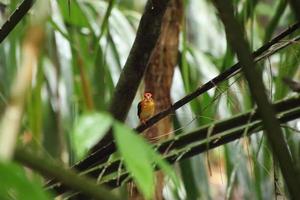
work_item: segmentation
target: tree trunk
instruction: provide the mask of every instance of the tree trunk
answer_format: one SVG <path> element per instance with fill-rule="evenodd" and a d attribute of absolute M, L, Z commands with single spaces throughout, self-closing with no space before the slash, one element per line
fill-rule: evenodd
<path fill-rule="evenodd" d="M 174 70 L 177 63 L 178 48 L 179 42 L 179 35 L 182 22 L 183 10 L 182 0 L 172 0 L 170 1 L 163 19 L 162 25 L 161 34 L 150 59 L 145 76 L 145 92 L 151 92 L 156 104 L 155 112 L 157 113 L 171 106 L 170 92 Z M 154 142 L 167 138 L 172 130 L 172 126 L 170 117 L 166 117 L 158 123 L 147 130 L 143 134 L 149 141 Z M 162 194 L 164 183 L 164 178 L 163 173 L 159 171 L 156 174 L 156 187 L 154 200 L 163 200 Z M 134 187 L 131 182 L 129 185 L 129 199 L 133 200 L 143 199 L 142 195 L 139 194 L 135 186 Z"/>

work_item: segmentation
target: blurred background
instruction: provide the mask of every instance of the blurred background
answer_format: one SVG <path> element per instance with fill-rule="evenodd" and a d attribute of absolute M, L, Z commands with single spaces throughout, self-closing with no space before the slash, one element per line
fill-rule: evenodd
<path fill-rule="evenodd" d="M 142 0 L 115 0 L 111 1 L 97 0 L 51 0 L 48 5 L 48 17 L 43 23 L 45 39 L 39 53 L 37 67 L 33 72 L 33 78 L 30 84 L 30 91 L 26 96 L 23 116 L 21 122 L 18 144 L 42 152 L 51 159 L 59 160 L 68 165 L 72 165 L 84 157 L 89 149 L 98 141 L 104 131 L 108 129 L 107 109 L 122 69 L 129 54 L 146 1 Z M 272 152 L 262 131 L 249 137 L 243 138 L 180 162 L 174 165 L 182 183 L 182 188 L 174 188 L 171 183 L 164 188 L 165 199 L 287 199 L 287 192 L 277 165 L 273 160 Z M 179 63 L 175 68 L 171 91 L 171 99 L 175 102 L 196 89 L 237 62 L 235 55 L 227 44 L 224 28 L 210 0 L 183 0 L 184 15 L 179 44 Z M 237 74 L 178 110 L 171 116 L 175 135 L 190 131 L 198 127 L 231 117 L 250 110 L 254 107 L 245 79 L 241 74 Z M 286 0 L 232 0 L 236 16 L 245 29 L 252 52 L 297 21 Z M 299 81 L 299 59 L 300 46 L 297 42 L 257 63 L 262 74 L 269 98 L 273 102 L 287 98 L 296 94 L 282 81 L 283 76 Z M 3 114 L 9 100 L 11 88 L 25 55 L 21 51 L 29 27 L 38 10 L 35 4 L 27 16 L 23 19 L 0 45 L 0 115 Z M 283 126 L 286 141 L 289 145 L 289 150 L 298 166 L 300 162 L 300 139 L 298 119 Z M 16 0 L 0 0 L 0 22 L 3 24 L 22 1 Z M 142 83 L 126 120 L 128 126 L 134 128 L 139 124 L 136 107 L 144 92 Z M 299 31 L 289 37 L 299 35 Z M 37 177 L 37 182 L 42 181 Z"/>

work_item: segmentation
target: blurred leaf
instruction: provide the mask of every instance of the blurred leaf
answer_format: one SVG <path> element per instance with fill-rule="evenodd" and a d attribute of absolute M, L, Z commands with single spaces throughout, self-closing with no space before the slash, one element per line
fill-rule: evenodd
<path fill-rule="evenodd" d="M 287 6 L 287 0 L 280 0 L 277 6 L 276 5 L 276 9 L 275 13 L 272 18 L 266 29 L 265 35 L 264 38 L 264 43 L 268 42 L 271 39 L 274 32 L 279 23 L 280 20 Z"/>
<path fill-rule="evenodd" d="M 77 0 L 74 1 L 73 0 L 69 7 L 68 3 L 65 1 L 57 1 L 59 5 L 64 19 L 69 23 L 76 26 L 83 27 L 90 27 L 89 22 L 85 15 L 84 14 Z M 70 13 L 68 12 L 71 11 Z"/>
<path fill-rule="evenodd" d="M 171 180 L 178 189 L 179 185 L 179 180 L 171 166 L 166 162 L 160 154 L 156 153 L 146 141 L 143 137 L 137 135 L 128 127 L 120 123 L 116 122 L 113 127 L 114 131 L 114 135 L 119 151 L 121 155 L 124 160 L 126 168 L 131 174 L 137 185 L 139 189 L 144 195 L 146 199 L 151 199 L 154 193 L 154 188 L 155 184 L 153 164 L 156 164 Z"/>
<path fill-rule="evenodd" d="M 275 81 L 275 92 L 274 96 L 275 100 L 278 100 L 284 97 L 290 91 L 289 87 L 285 84 L 282 82 L 283 78 L 287 78 L 292 79 L 296 72 L 298 68 L 300 61 L 298 54 L 299 56 L 300 48 L 298 44 L 297 46 L 293 46 L 288 48 L 286 52 L 282 53 L 280 58 L 279 70 L 277 78 Z M 296 81 L 299 79 L 295 79 Z"/>
<path fill-rule="evenodd" d="M 33 181 L 28 180 L 25 173 L 23 169 L 18 166 L 18 165 L 10 163 L 0 163 L 0 199 L 5 200 L 50 200 L 50 196 L 42 189 L 42 186 L 37 183 Z"/>
<path fill-rule="evenodd" d="M 123 158 L 127 169 L 131 174 L 137 185 L 139 189 L 143 194 L 146 199 L 151 199 L 154 194 L 154 182 L 155 184 L 154 175 L 154 171 L 151 165 L 152 165 L 151 158 L 149 150 L 148 145 L 142 138 L 134 134 L 131 129 L 119 123 L 115 123 L 113 127 L 114 129 L 114 134 L 119 151 Z"/>
<path fill-rule="evenodd" d="M 43 146 L 50 155 L 54 158 L 61 159 L 62 147 L 62 143 L 59 130 L 59 126 L 57 118 L 58 117 L 50 101 L 48 100 L 49 101 L 45 101 L 43 107 L 42 111 L 43 115 Z"/>
<path fill-rule="evenodd" d="M 103 113 L 94 112 L 92 113 L 86 113 L 80 116 L 79 116 L 78 120 L 75 120 L 74 130 L 73 130 L 72 134 L 73 142 L 76 154 L 77 154 L 78 158 L 82 158 L 88 150 L 90 148 L 100 140 L 109 129 L 112 123 L 112 119 L 109 114 Z"/>
<path fill-rule="evenodd" d="M 179 188 L 180 184 L 180 182 L 175 172 L 172 168 L 163 158 L 160 154 L 156 153 L 153 149 L 148 146 L 149 148 L 149 152 L 152 158 L 154 163 L 156 163 L 159 168 L 169 177 L 174 184 L 177 189 Z"/>

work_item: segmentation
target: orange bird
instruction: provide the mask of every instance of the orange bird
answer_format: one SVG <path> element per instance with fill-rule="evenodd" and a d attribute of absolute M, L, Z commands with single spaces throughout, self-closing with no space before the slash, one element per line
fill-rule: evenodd
<path fill-rule="evenodd" d="M 148 93 L 144 93 L 144 98 L 139 102 L 138 107 L 138 113 L 137 113 L 139 118 L 141 122 L 141 123 L 145 124 L 146 120 L 150 118 L 154 114 L 155 110 L 155 103 L 152 97 L 152 94 L 147 92 Z"/>

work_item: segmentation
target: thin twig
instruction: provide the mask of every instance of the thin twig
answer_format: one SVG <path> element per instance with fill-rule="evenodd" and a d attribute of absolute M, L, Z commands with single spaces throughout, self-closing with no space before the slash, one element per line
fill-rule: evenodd
<path fill-rule="evenodd" d="M 16 9 L 8 19 L 3 25 L 0 29 L 0 44 L 8 35 L 16 26 L 20 21 L 26 14 L 30 9 L 32 6 L 34 2 L 34 0 L 24 0 Z"/>

